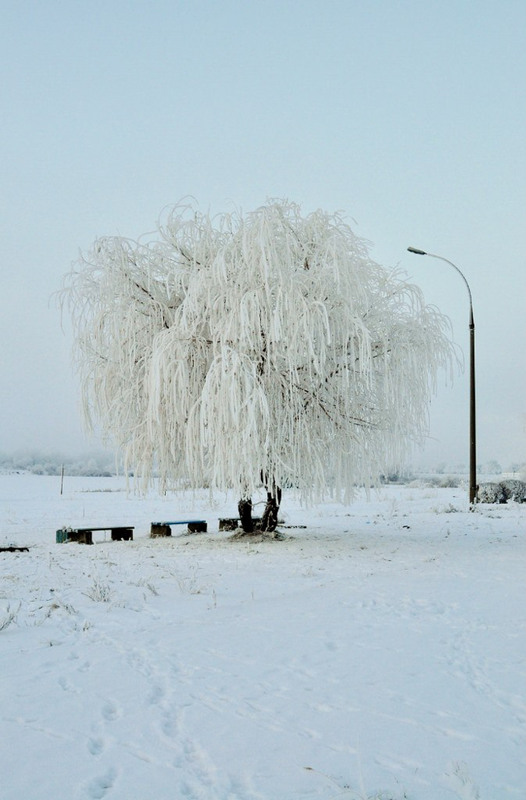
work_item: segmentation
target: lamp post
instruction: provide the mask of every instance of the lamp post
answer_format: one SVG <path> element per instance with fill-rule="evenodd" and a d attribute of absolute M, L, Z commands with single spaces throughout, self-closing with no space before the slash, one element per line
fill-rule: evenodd
<path fill-rule="evenodd" d="M 454 263 L 443 257 L 412 247 L 407 247 L 408 251 L 414 254 L 427 256 L 441 260 L 453 267 L 461 276 L 466 286 L 469 297 L 469 321 L 470 343 L 470 467 L 469 490 L 469 501 L 471 510 L 473 510 L 476 499 L 477 484 L 476 481 L 476 411 L 475 388 L 475 328 L 473 312 L 472 296 L 469 284 L 466 278 L 462 272 Z"/>

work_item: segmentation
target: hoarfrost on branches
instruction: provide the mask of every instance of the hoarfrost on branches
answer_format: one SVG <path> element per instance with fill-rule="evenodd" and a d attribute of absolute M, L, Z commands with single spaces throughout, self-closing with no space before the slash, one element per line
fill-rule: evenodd
<path fill-rule="evenodd" d="M 270 487 L 295 486 L 308 498 L 321 497 L 327 490 L 348 499 L 355 484 L 371 485 L 388 465 L 401 464 L 411 443 L 422 440 L 428 429 L 428 406 L 439 368 L 451 368 L 455 354 L 448 335 L 448 320 L 436 309 L 426 305 L 419 289 L 371 260 L 365 243 L 355 236 L 341 215 L 317 211 L 304 217 L 296 204 L 274 200 L 249 214 L 224 214 L 212 218 L 190 205 L 177 205 L 159 225 L 157 239 L 146 242 L 115 237 L 99 239 L 68 276 L 66 290 L 76 330 L 75 350 L 87 421 L 101 420 L 104 432 L 123 450 L 126 462 L 147 483 L 155 468 L 165 489 L 184 478 L 188 485 L 237 490 L 244 499 L 263 483 Z"/>

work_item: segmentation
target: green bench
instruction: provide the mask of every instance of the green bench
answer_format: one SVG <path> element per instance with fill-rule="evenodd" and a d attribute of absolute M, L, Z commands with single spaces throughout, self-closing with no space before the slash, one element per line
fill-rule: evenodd
<path fill-rule="evenodd" d="M 64 528 L 56 531 L 56 542 L 60 543 L 75 542 L 83 544 L 93 544 L 93 537 L 92 535 L 94 531 L 111 531 L 111 539 L 115 541 L 120 541 L 124 540 L 128 541 L 133 540 L 133 526 L 120 527 L 112 526 L 106 527 L 74 528 Z"/>
<path fill-rule="evenodd" d="M 152 538 L 170 536 L 172 535 L 171 526 L 176 525 L 187 525 L 188 532 L 207 532 L 207 522 L 204 520 L 178 520 L 176 521 L 154 522 L 151 523 L 151 531 L 150 535 Z"/>

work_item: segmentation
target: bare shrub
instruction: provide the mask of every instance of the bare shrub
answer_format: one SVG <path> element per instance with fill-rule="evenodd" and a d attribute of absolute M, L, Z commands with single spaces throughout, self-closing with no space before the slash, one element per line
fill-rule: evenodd
<path fill-rule="evenodd" d="M 95 602 L 100 602 L 109 603 L 113 596 L 113 590 L 109 585 L 98 580 L 99 579 L 94 579 L 93 584 L 84 594 Z"/>
<path fill-rule="evenodd" d="M 21 606 L 21 603 L 16 610 L 11 609 L 10 603 L 6 608 L 4 613 L 0 617 L 0 631 L 7 629 L 16 619 Z"/>

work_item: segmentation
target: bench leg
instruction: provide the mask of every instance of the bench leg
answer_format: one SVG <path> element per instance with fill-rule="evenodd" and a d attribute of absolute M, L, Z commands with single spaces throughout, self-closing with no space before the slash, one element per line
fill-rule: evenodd
<path fill-rule="evenodd" d="M 131 528 L 115 528 L 111 530 L 111 539 L 119 541 L 126 540 L 126 541 L 133 540 L 133 532 Z"/>
<path fill-rule="evenodd" d="M 219 520 L 219 530 L 221 531 L 223 530 L 232 531 L 237 529 L 239 522 L 239 518 L 224 518 Z"/>
<path fill-rule="evenodd" d="M 93 545 L 92 535 L 92 531 L 87 530 L 85 531 L 69 531 L 67 541 L 71 541 L 76 542 L 80 544 Z"/>
<path fill-rule="evenodd" d="M 207 532 L 207 523 L 205 522 L 196 522 L 194 523 L 189 523 L 188 526 L 188 531 L 193 533 L 194 532 Z"/>
<path fill-rule="evenodd" d="M 151 523 L 151 532 L 150 534 L 151 538 L 171 536 L 171 529 L 169 525 L 158 525 Z"/>

